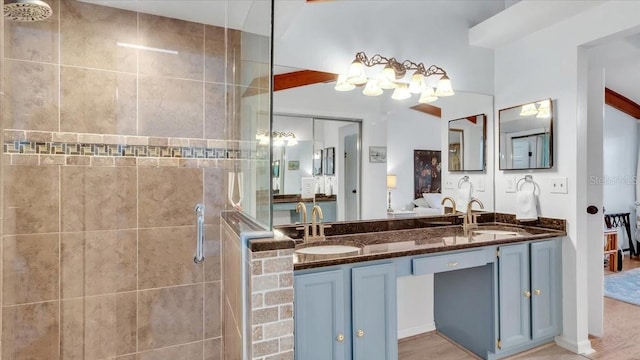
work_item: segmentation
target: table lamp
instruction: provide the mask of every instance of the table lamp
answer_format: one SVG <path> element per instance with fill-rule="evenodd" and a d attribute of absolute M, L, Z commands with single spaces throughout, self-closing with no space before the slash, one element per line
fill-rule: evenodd
<path fill-rule="evenodd" d="M 387 179 L 388 197 L 388 207 L 387 212 L 393 212 L 393 210 L 391 206 L 391 189 L 395 189 L 397 185 L 397 179 L 396 175 L 387 175 Z"/>

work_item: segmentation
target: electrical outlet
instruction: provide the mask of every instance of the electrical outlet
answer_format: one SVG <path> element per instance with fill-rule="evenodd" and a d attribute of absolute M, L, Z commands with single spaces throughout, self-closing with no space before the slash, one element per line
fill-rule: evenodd
<path fill-rule="evenodd" d="M 450 179 L 445 179 L 444 186 L 445 189 L 454 189 L 454 180 Z"/>
<path fill-rule="evenodd" d="M 551 178 L 551 188 L 550 192 L 553 193 L 561 193 L 566 194 L 568 193 L 567 182 L 567 177 L 553 177 L 555 178 Z"/>
<path fill-rule="evenodd" d="M 506 192 L 509 193 L 513 193 L 517 191 L 516 186 L 516 177 L 514 176 L 506 176 Z"/>

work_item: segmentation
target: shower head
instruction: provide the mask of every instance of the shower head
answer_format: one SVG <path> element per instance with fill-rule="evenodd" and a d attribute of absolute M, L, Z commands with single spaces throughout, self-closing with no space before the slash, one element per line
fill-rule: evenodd
<path fill-rule="evenodd" d="M 5 18 L 15 21 L 27 22 L 31 22 L 43 20 L 51 16 L 53 12 L 51 7 L 46 2 L 38 0 L 4 0 L 4 14 Z"/>

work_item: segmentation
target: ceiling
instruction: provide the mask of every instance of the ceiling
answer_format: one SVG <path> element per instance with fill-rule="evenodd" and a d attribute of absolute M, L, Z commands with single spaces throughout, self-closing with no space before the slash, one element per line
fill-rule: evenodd
<path fill-rule="evenodd" d="M 316 14 L 324 19 L 346 19 L 340 16 L 344 11 L 355 12 L 349 15 L 354 18 L 351 31 L 359 33 L 361 37 L 380 35 L 379 30 L 356 25 L 363 24 L 355 19 L 384 19 L 386 25 L 381 27 L 385 37 L 402 41 L 406 36 L 405 22 L 410 21 L 422 22 L 427 30 L 435 27 L 428 23 L 438 22 L 445 25 L 447 21 L 466 24 L 467 28 L 471 28 L 499 13 L 518 2 L 517 0 L 464 0 L 454 1 L 440 0 L 426 1 L 406 0 L 384 1 L 343 0 L 311 2 L 303 0 L 276 0 L 274 18 L 274 36 L 276 40 L 285 41 L 289 32 L 296 28 L 295 20 L 310 14 Z M 250 32 L 267 35 L 270 31 L 269 18 L 264 15 L 270 13 L 270 1 L 261 0 L 80 0 L 85 2 L 196 22 L 239 29 Z M 640 92 L 637 88 L 640 78 L 640 35 L 636 34 L 622 39 L 612 40 L 605 44 L 594 47 L 591 58 L 592 63 L 600 64 L 606 67 L 606 86 L 640 104 Z M 296 69 L 277 67 L 275 72 L 280 73 Z"/>

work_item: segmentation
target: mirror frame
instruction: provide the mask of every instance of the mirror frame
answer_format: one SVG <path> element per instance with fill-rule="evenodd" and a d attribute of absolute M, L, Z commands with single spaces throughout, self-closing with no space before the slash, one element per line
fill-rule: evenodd
<path fill-rule="evenodd" d="M 487 114 L 481 113 L 460 118 L 449 120 L 447 125 L 448 129 L 447 142 L 447 158 L 450 159 L 449 146 L 449 132 L 453 131 L 457 131 L 464 132 L 460 129 L 451 129 L 451 122 L 456 121 L 463 120 L 467 120 L 473 117 L 477 119 L 481 115 L 483 124 L 482 129 L 482 154 L 481 169 L 465 169 L 463 160 L 465 155 L 464 154 L 464 147 L 461 143 L 461 155 L 462 153 L 461 162 L 461 169 L 452 169 L 450 160 L 448 163 L 447 170 L 450 172 L 482 172 L 486 170 L 487 166 L 486 151 L 487 153 Z M 464 135 L 461 133 L 461 139 L 464 139 Z"/>
<path fill-rule="evenodd" d="M 498 158 L 497 156 L 498 164 L 498 169 L 507 171 L 508 170 L 541 170 L 554 168 L 554 148 L 553 144 L 555 140 L 553 135 L 554 111 L 553 101 L 550 97 L 542 99 L 505 108 L 498 110 Z M 526 105 L 539 103 L 545 101 L 549 101 L 549 165 L 545 167 L 510 168 L 503 167 L 501 160 L 504 152 L 502 148 L 501 133 L 502 123 L 501 119 L 504 111 L 520 108 Z"/>

